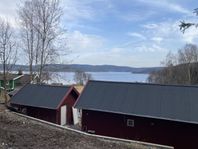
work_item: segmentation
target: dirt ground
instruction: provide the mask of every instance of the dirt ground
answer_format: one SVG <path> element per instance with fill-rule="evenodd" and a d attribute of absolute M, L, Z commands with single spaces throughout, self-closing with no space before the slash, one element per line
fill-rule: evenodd
<path fill-rule="evenodd" d="M 126 143 L 101 139 L 90 137 L 66 130 L 64 130 L 35 121 L 27 119 L 28 118 L 21 117 L 7 110 L 0 104 L 0 148 L 3 149 L 31 149 L 35 148 L 40 149 L 64 149 L 119 149 L 156 149 L 158 148 L 140 145 L 138 144 Z"/>

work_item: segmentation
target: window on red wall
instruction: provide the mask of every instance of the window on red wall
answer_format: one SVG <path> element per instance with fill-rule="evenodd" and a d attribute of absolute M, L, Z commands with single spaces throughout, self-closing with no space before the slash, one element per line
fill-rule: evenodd
<path fill-rule="evenodd" d="M 131 119 L 127 119 L 127 126 L 130 127 L 134 127 L 134 120 Z"/>

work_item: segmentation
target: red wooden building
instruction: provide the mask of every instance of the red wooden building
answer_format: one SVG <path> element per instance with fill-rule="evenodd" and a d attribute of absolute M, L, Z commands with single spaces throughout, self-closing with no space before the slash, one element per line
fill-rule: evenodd
<path fill-rule="evenodd" d="M 78 91 L 73 87 L 71 86 L 56 86 L 44 85 L 28 84 L 25 86 L 12 97 L 10 101 L 11 106 L 17 110 L 18 111 L 30 116 L 44 120 L 54 123 L 62 125 L 69 124 L 73 124 L 73 113 L 72 108 L 77 99 L 79 95 Z"/>
<path fill-rule="evenodd" d="M 192 149 L 197 148 L 198 134 L 198 86 L 191 86 L 161 85 L 141 83 L 129 83 L 113 82 L 93 81 L 89 81 L 76 103 L 75 107 L 82 110 L 82 130 L 91 133 L 102 135 L 115 137 L 135 140 L 171 146 L 177 149 Z"/>

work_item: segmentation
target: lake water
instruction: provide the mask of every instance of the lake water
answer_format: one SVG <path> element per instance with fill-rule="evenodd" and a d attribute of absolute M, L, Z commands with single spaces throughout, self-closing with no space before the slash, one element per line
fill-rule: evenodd
<path fill-rule="evenodd" d="M 147 78 L 148 78 L 148 74 L 135 74 L 128 72 L 86 72 L 92 75 L 92 80 L 109 81 L 126 82 L 146 82 Z M 73 79 L 75 73 L 73 72 L 57 72 L 59 73 L 55 73 L 52 81 L 48 82 L 49 83 L 56 83 L 71 84 L 75 83 Z"/>

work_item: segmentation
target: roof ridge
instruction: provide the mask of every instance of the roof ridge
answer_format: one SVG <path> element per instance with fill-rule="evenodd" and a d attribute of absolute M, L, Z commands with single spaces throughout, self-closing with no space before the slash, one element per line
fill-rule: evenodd
<path fill-rule="evenodd" d="M 58 86 L 60 85 L 56 85 L 44 84 L 29 84 L 32 85 L 40 86 L 53 87 L 62 87 L 63 88 L 68 87 L 68 88 L 73 86 L 71 85 L 62 85 Z"/>
<path fill-rule="evenodd" d="M 120 84 L 118 83 L 123 84 L 132 84 L 141 85 L 145 85 L 152 86 L 150 85 L 155 86 L 161 86 L 176 87 L 187 87 L 198 88 L 198 85 L 184 85 L 180 84 L 182 85 L 178 84 L 160 84 L 156 83 L 155 85 L 155 83 L 151 83 L 139 82 L 127 82 L 115 81 L 111 81 L 97 80 L 89 80 L 89 82 L 99 82 L 103 83 L 101 82 L 106 83 L 113 83 Z"/>

